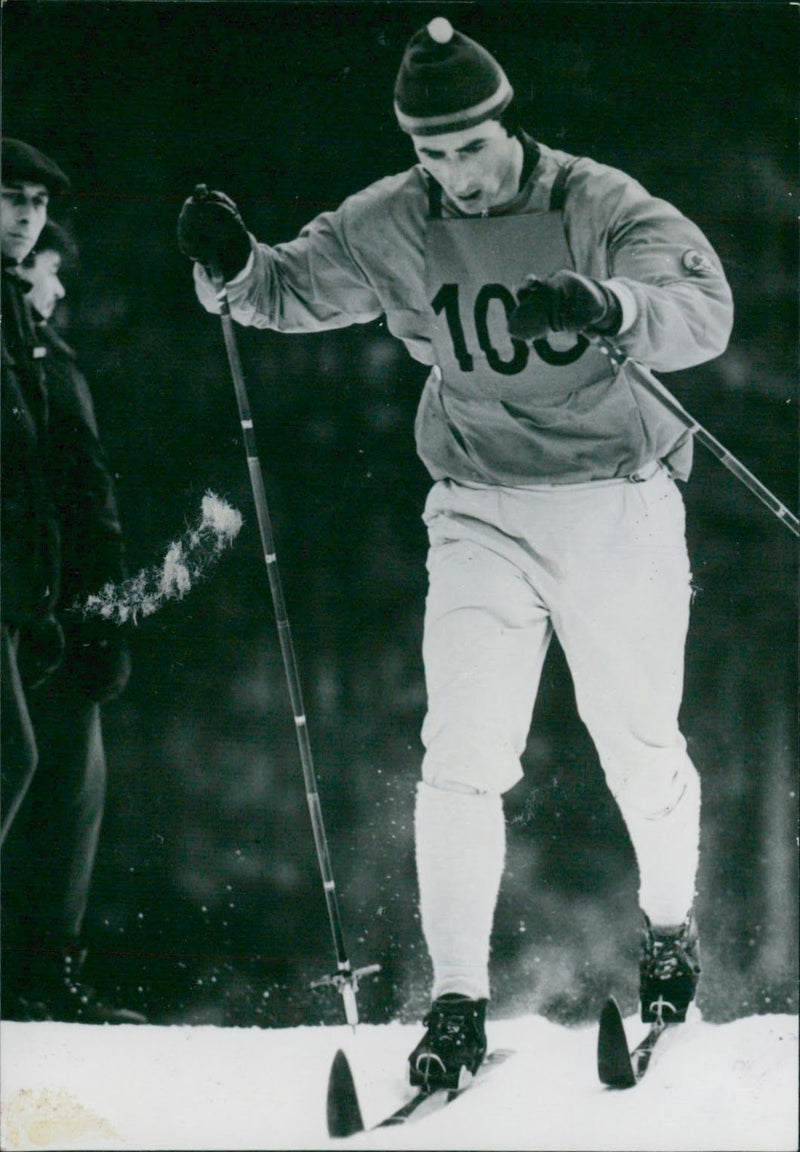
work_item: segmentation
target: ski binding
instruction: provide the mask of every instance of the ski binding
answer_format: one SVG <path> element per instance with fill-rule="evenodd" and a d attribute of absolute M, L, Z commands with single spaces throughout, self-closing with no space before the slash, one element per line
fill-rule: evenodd
<path fill-rule="evenodd" d="M 344 1138 L 366 1130 L 350 1065 L 345 1053 L 339 1048 L 334 1058 L 329 1077 L 327 1097 L 327 1121 L 329 1135 L 334 1138 Z M 514 1053 L 507 1049 L 496 1049 L 489 1053 L 475 1074 L 467 1079 L 464 1085 L 456 1089 L 417 1090 L 410 1098 L 382 1120 L 371 1127 L 376 1128 L 398 1126 L 407 1122 L 414 1116 L 436 1111 L 450 1103 L 467 1091 L 477 1081 L 482 1080 L 492 1068 L 508 1059 Z"/>

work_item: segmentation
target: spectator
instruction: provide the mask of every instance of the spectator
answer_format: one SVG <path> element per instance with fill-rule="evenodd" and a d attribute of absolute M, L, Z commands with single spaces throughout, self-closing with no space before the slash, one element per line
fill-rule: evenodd
<path fill-rule="evenodd" d="M 49 200 L 70 187 L 66 175 L 47 157 L 23 141 L 3 139 L 2 204 L 3 303 L 2 378 L 3 427 L 2 494 L 3 591 L 2 612 L 2 837 L 3 959 L 2 1016 L 13 1019 L 48 1019 L 94 1023 L 141 1023 L 142 1015 L 103 1003 L 83 977 L 86 949 L 84 925 L 104 806 L 106 773 L 99 704 L 122 692 L 130 672 L 130 658 L 121 634 L 108 625 L 84 622 L 72 608 L 77 599 L 124 575 L 123 545 L 111 474 L 98 435 L 90 392 L 71 349 L 49 323 L 65 290 L 59 275 L 62 262 L 76 255 L 66 232 L 47 219 Z"/>

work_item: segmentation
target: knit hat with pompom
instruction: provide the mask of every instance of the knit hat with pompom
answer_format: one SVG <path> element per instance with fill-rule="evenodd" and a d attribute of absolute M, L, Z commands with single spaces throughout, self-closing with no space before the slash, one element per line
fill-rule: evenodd
<path fill-rule="evenodd" d="M 407 45 L 395 85 L 395 111 L 401 129 L 412 135 L 427 136 L 459 131 L 499 115 L 509 104 L 513 96 L 513 90 L 502 68 L 489 52 L 471 39 L 455 30 L 445 17 L 436 17 L 414 35 Z"/>

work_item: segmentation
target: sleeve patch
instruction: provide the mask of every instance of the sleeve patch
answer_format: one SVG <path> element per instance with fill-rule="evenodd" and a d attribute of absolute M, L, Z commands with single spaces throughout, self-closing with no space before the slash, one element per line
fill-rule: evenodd
<path fill-rule="evenodd" d="M 682 256 L 682 264 L 685 270 L 691 274 L 700 275 L 713 272 L 713 265 L 708 256 L 696 249 L 688 249 Z"/>

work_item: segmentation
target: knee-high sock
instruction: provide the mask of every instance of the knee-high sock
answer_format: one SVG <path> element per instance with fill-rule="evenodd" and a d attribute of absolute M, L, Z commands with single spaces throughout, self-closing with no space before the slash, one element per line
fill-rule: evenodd
<path fill-rule="evenodd" d="M 643 816 L 640 812 L 626 811 L 621 807 L 637 859 L 640 877 L 639 904 L 653 924 L 661 926 L 677 925 L 685 920 L 694 901 L 699 855 L 701 791 L 698 774 L 693 768 L 686 776 L 686 787 L 680 799 L 669 812 L 656 818 Z"/>
<path fill-rule="evenodd" d="M 457 992 L 477 999 L 489 996 L 489 947 L 495 907 L 503 870 L 505 850 L 505 827 L 501 795 L 497 793 L 457 792 L 423 783 L 418 785 L 416 805 L 416 854 L 423 931 L 433 965 L 434 979 L 432 994 L 434 998 L 449 992 Z"/>

